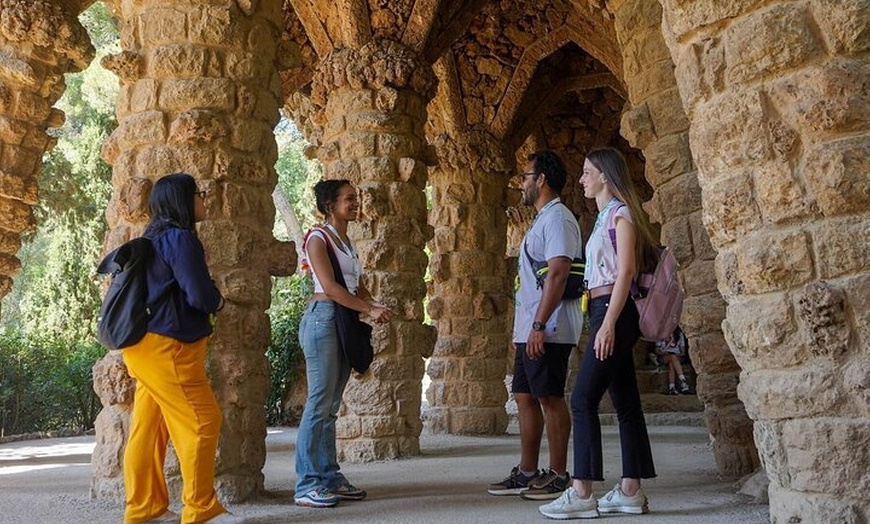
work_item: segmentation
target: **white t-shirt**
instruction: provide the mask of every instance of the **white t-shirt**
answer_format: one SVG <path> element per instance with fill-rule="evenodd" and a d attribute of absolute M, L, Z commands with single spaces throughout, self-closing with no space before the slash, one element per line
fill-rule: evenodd
<path fill-rule="evenodd" d="M 615 283 L 617 275 L 617 255 L 614 250 L 612 241 L 609 235 L 609 228 L 616 227 L 617 218 L 623 218 L 633 223 L 629 207 L 616 202 L 612 205 L 603 210 L 586 244 L 586 260 L 585 277 L 587 289 L 593 289 Z M 613 207 L 617 205 L 621 206 L 614 212 Z M 607 215 L 613 213 L 612 217 Z"/>
<path fill-rule="evenodd" d="M 331 245 L 338 261 L 346 284 L 348 289 L 351 294 L 356 294 L 362 269 L 358 256 L 352 245 L 338 245 L 319 228 L 311 229 L 309 237 L 316 236 Z M 324 293 L 323 288 L 312 265 L 311 272 L 313 283 L 313 293 Z M 308 253 L 308 244 L 306 240 L 304 248 L 304 253 L 306 260 L 310 260 Z"/>
<path fill-rule="evenodd" d="M 542 208 L 523 240 L 531 257 L 537 261 L 547 261 L 557 257 L 578 258 L 582 252 L 582 243 L 580 230 L 575 218 L 569 209 L 556 198 Z M 519 270 L 520 286 L 516 294 L 513 340 L 516 343 L 526 343 L 534 321 L 534 317 L 542 298 L 543 290 L 538 288 L 532 266 L 525 254 L 525 250 L 521 244 L 518 264 Z M 562 300 L 546 322 L 545 343 L 577 344 L 582 330 L 582 312 L 580 308 L 580 300 Z"/>

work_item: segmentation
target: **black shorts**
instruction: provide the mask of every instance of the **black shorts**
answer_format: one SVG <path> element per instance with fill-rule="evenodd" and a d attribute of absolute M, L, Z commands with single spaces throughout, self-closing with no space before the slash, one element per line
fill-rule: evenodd
<path fill-rule="evenodd" d="M 526 343 L 515 343 L 516 352 L 514 369 L 511 389 L 512 393 L 529 393 L 536 397 L 550 396 L 563 397 L 568 371 L 568 361 L 574 344 L 566 344 L 544 343 L 544 356 L 536 360 L 530 360 L 526 352 Z"/>

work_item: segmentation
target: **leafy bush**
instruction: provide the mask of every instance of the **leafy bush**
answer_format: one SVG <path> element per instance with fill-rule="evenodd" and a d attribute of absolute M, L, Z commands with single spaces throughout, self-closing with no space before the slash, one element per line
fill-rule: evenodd
<path fill-rule="evenodd" d="M 41 431 L 66 430 L 77 432 L 91 429 L 101 404 L 92 389 L 92 366 L 105 352 L 97 343 L 69 342 L 53 339 L 27 338 L 17 331 L 1 330 L 0 335 L 0 360 L 3 364 L 0 368 L 0 435 L 18 434 Z"/>
<path fill-rule="evenodd" d="M 296 385 L 298 380 L 297 373 L 304 359 L 298 336 L 299 325 L 312 290 L 312 280 L 306 276 L 297 275 L 287 278 L 273 278 L 272 303 L 270 310 L 271 326 L 271 342 L 266 354 L 270 365 L 270 390 L 266 405 L 267 423 L 271 425 L 285 425 L 297 423 L 292 414 L 285 411 L 284 401 L 290 389 Z"/>

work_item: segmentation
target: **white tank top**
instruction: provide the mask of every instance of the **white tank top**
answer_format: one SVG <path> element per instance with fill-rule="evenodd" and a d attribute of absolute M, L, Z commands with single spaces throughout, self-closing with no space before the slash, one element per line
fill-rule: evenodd
<path fill-rule="evenodd" d="M 331 245 L 338 261 L 346 284 L 348 289 L 351 294 L 356 294 L 359 284 L 359 278 L 361 274 L 362 268 L 358 255 L 351 244 L 345 244 L 342 240 L 341 245 L 336 245 L 331 236 L 329 235 L 320 228 L 312 228 L 309 237 L 316 236 Z M 325 293 L 313 267 L 308 262 L 309 258 L 308 251 L 308 245 L 306 241 L 303 251 L 306 260 L 302 264 L 311 267 L 311 273 L 313 280 L 314 293 Z M 337 233 L 332 232 L 339 238 Z"/>

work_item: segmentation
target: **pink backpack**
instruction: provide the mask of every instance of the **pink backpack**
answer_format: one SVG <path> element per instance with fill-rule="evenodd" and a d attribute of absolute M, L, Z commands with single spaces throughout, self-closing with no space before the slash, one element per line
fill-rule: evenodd
<path fill-rule="evenodd" d="M 655 270 L 651 273 L 640 273 L 635 281 L 631 283 L 630 296 L 634 301 L 639 314 L 639 326 L 642 339 L 649 341 L 658 341 L 668 338 L 678 326 L 682 310 L 685 295 L 677 277 L 679 266 L 671 250 L 666 247 L 657 248 L 658 260 Z M 625 204 L 619 204 L 612 209 L 608 218 L 608 231 L 615 253 L 617 248 L 614 213 Z"/>

